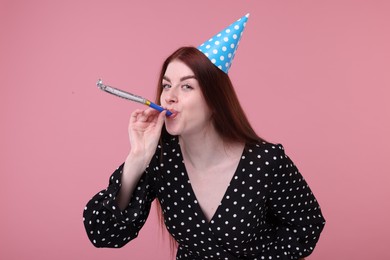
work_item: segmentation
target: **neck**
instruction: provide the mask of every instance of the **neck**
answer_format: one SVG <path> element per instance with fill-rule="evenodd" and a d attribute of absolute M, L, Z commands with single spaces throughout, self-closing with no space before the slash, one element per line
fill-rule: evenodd
<path fill-rule="evenodd" d="M 236 154 L 236 149 L 239 148 L 239 149 L 243 148 L 243 144 L 235 143 L 229 143 L 223 140 L 217 132 L 213 129 L 210 131 L 202 132 L 194 135 L 188 136 L 180 136 L 179 140 L 184 159 L 186 163 L 190 163 L 192 167 L 200 170 L 208 168 L 210 165 L 214 165 L 218 164 L 221 160 Z"/>

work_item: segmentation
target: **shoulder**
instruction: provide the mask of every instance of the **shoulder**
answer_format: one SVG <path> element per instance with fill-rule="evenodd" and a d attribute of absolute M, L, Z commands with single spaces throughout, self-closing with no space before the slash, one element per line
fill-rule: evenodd
<path fill-rule="evenodd" d="M 256 155 L 263 155 L 267 157 L 276 155 L 282 153 L 284 154 L 284 148 L 282 144 L 276 144 L 264 141 L 262 141 L 255 144 L 247 144 L 245 149 L 250 153 L 252 153 Z"/>
<path fill-rule="evenodd" d="M 278 144 L 262 141 L 255 144 L 246 145 L 243 160 L 245 157 L 253 163 L 266 168 L 270 167 L 272 168 L 276 167 L 285 161 L 287 157 L 284 148 L 282 144 Z"/>

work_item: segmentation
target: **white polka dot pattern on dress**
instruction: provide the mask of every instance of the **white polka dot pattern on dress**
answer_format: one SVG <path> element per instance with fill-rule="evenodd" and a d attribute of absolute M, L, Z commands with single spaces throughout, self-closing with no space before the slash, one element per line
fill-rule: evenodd
<path fill-rule="evenodd" d="M 120 186 L 122 165 L 112 175 L 107 189 L 96 194 L 84 209 L 84 223 L 88 236 L 96 247 L 121 247 L 137 236 L 148 216 L 151 204 L 155 197 L 159 200 L 167 229 L 178 243 L 177 259 L 296 259 L 309 255 L 313 250 L 324 226 L 325 222 L 318 204 L 306 182 L 294 164 L 285 154 L 282 146 L 264 142 L 256 145 L 248 145 L 244 151 L 237 169 L 220 204 L 211 220 L 207 221 L 193 191 L 184 165 L 180 147 L 175 137 L 157 149 L 156 153 L 137 186 L 128 207 L 122 213 L 116 205 L 115 199 Z"/>
<path fill-rule="evenodd" d="M 228 73 L 237 49 L 244 29 L 248 20 L 249 14 L 247 14 L 235 22 L 199 46 L 198 45 L 198 49 L 208 57 L 213 64 L 226 73 Z"/>

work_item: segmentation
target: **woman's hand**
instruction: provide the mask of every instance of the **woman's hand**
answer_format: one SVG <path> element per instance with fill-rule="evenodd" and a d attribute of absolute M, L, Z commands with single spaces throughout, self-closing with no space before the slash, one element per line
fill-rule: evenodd
<path fill-rule="evenodd" d="M 155 151 L 161 134 L 161 130 L 164 122 L 166 111 L 161 112 L 161 113 L 153 109 L 149 108 L 145 110 L 137 110 L 132 113 L 130 119 L 128 130 L 131 148 L 129 156 L 140 159 L 142 158 L 143 163 L 145 168 L 150 161 Z"/>
<path fill-rule="evenodd" d="M 156 150 L 159 139 L 161 134 L 161 130 L 163 125 L 166 111 L 160 112 L 150 108 L 145 110 L 136 110 L 131 115 L 128 130 L 131 148 L 130 152 L 126 159 L 123 169 L 123 173 L 121 179 L 122 185 L 117 198 L 119 208 L 122 210 L 127 207 L 133 192 L 137 184 L 139 179 L 149 163 Z"/>

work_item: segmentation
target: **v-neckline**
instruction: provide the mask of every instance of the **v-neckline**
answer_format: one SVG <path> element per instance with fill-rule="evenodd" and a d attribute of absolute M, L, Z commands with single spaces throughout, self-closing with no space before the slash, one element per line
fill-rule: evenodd
<path fill-rule="evenodd" d="M 198 199 L 191 183 L 184 160 L 183 154 L 179 142 L 178 143 L 179 151 L 181 162 L 183 166 L 184 171 L 184 176 L 186 179 L 186 184 L 191 195 L 194 201 L 196 201 L 196 210 L 198 214 L 206 224 L 209 225 L 213 224 L 215 221 L 215 219 L 221 209 L 221 206 L 225 203 L 223 203 L 226 199 L 226 198 L 231 192 L 231 190 L 236 179 L 239 179 L 236 177 L 239 172 L 239 171 L 242 167 L 241 165 L 243 160 L 242 159 L 245 154 L 246 149 L 246 145 L 244 145 L 243 151 L 242 151 L 236 168 L 234 173 L 231 178 L 219 203 L 217 206 L 215 211 L 209 221 L 201 207 Z"/>

